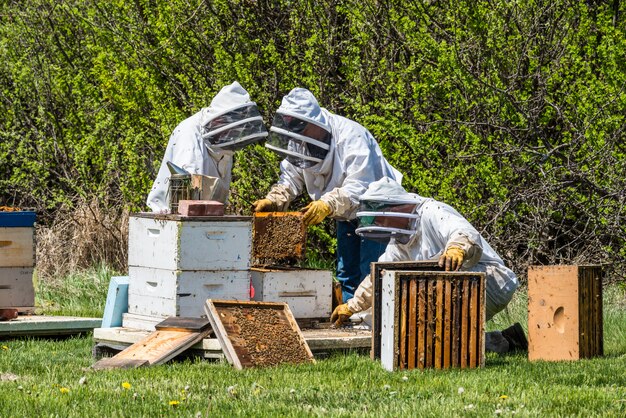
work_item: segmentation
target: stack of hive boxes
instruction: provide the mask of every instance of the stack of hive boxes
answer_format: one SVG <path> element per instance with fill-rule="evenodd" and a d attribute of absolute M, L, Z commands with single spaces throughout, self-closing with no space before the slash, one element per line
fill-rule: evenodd
<path fill-rule="evenodd" d="M 34 304 L 34 288 L 32 279 L 35 263 L 35 230 L 34 226 L 36 217 L 35 211 L 1 211 L 0 216 L 0 308 L 12 308 L 24 312 L 32 311 Z"/>
<path fill-rule="evenodd" d="M 252 245 L 252 222 L 250 217 L 233 216 L 189 217 L 142 213 L 131 216 L 129 222 L 129 261 L 128 313 L 124 317 L 123 326 L 131 328 L 149 328 L 169 316 L 200 317 L 205 315 L 203 307 L 207 298 L 219 299 L 250 300 L 250 264 Z"/>

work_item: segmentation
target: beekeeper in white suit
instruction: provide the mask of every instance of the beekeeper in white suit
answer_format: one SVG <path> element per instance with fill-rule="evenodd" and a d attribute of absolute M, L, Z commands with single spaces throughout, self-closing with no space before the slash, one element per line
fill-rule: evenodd
<path fill-rule="evenodd" d="M 286 210 L 292 200 L 306 190 L 313 201 L 303 209 L 305 225 L 316 225 L 329 216 L 337 221 L 337 278 L 341 282 L 344 302 L 350 298 L 364 277 L 368 274 L 370 262 L 375 261 L 384 251 L 386 244 L 363 239 L 355 234 L 356 224 L 355 220 L 359 197 L 372 182 L 386 176 L 401 182 L 402 175 L 386 161 L 378 144 L 370 132 L 360 124 L 332 113 L 319 105 L 313 94 L 305 88 L 295 88 L 284 97 L 275 115 L 265 146 L 285 158 L 281 163 L 281 173 L 279 181 L 273 186 L 265 198 L 254 202 L 254 210 L 258 212 Z"/>
<path fill-rule="evenodd" d="M 217 178 L 214 194 L 216 200 L 223 202 L 227 199 L 230 186 L 234 151 L 261 140 L 268 135 L 261 115 L 255 103 L 250 98 L 249 93 L 236 81 L 231 84 L 223 87 L 213 99 L 208 107 L 204 108 L 178 125 L 170 137 L 159 172 L 147 199 L 147 204 L 153 212 L 165 213 L 169 211 L 168 202 L 168 180 L 171 175 L 167 165 L 168 161 L 192 174 L 201 174 Z"/>
<path fill-rule="evenodd" d="M 487 321 L 506 307 L 518 285 L 518 280 L 514 272 L 505 266 L 503 261 L 472 225 L 451 206 L 433 199 L 406 192 L 401 185 L 389 178 L 384 178 L 371 184 L 366 192 L 360 197 L 361 203 L 357 216 L 359 220 L 357 234 L 380 240 L 390 240 L 385 252 L 379 259 L 380 262 L 438 260 L 440 267 L 445 267 L 446 271 L 460 270 L 486 273 L 486 315 Z M 372 283 L 369 276 L 363 281 L 352 298 L 335 309 L 331 318 L 335 326 L 339 326 L 355 313 L 368 309 L 372 303 Z M 488 333 L 486 340 L 486 348 L 490 351 L 505 352 L 511 349 L 527 349 L 527 342 L 520 324 L 516 324 L 503 332 Z"/>

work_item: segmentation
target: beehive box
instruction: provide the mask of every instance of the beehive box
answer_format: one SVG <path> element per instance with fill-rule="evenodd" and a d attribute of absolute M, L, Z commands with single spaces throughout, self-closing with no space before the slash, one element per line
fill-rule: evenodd
<path fill-rule="evenodd" d="M 231 216 L 211 217 L 184 217 L 177 215 L 163 215 L 147 213 L 132 215 L 129 220 L 129 266 L 136 266 L 170 270 L 246 270 L 250 268 L 252 241 L 252 217 Z"/>
<path fill-rule="evenodd" d="M 218 270 L 214 271 L 196 271 L 164 270 L 142 267 L 129 266 L 128 313 L 133 314 L 163 318 L 172 316 L 199 317 L 204 316 L 204 302 L 209 298 L 229 299 L 246 301 L 250 299 L 250 274 L 249 270 L 237 271 Z"/>
<path fill-rule="evenodd" d="M 444 271 L 438 265 L 438 261 L 409 261 L 405 262 L 377 262 L 371 263 L 371 272 L 373 300 L 372 307 L 372 342 L 371 357 L 373 360 L 380 359 L 381 353 L 381 310 L 378 308 L 381 306 L 382 288 L 380 284 L 382 279 L 382 273 L 385 271 L 397 270 L 408 271 Z"/>
<path fill-rule="evenodd" d="M 228 361 L 237 369 L 252 367 L 272 366 L 284 363 L 290 363 L 294 364 L 315 362 L 311 351 L 298 326 L 288 305 L 284 303 L 258 302 L 236 302 L 210 299 L 206 301 L 205 310 L 208 318 Z"/>
<path fill-rule="evenodd" d="M 284 262 L 296 261 L 303 258 L 305 254 L 306 240 L 306 227 L 303 221 L 303 212 L 261 212 L 254 215 L 253 232 L 253 258 L 260 264 L 278 264 Z"/>
<path fill-rule="evenodd" d="M 269 302 L 284 302 L 288 304 L 296 319 L 326 319 L 330 317 L 332 304 L 332 287 L 333 281 L 332 272 L 325 270 L 303 269 L 284 267 L 274 267 L 268 268 L 252 267 L 251 272 L 251 279 L 254 290 L 253 300 Z"/>
<path fill-rule="evenodd" d="M 0 230 L 0 267 L 33 267 L 35 264 L 35 233 L 33 227 L 2 227 Z"/>
<path fill-rule="evenodd" d="M 32 280 L 35 263 L 35 227 L 36 213 L 32 211 L 8 211 L 0 210 L 0 308 L 15 308 L 21 311 L 30 311 L 34 305 L 34 288 Z"/>
<path fill-rule="evenodd" d="M 0 308 L 12 308 L 33 307 L 35 293 L 32 279 L 34 270 L 33 267 L 0 267 Z"/>
<path fill-rule="evenodd" d="M 382 324 L 381 343 L 381 363 L 386 370 L 434 368 L 438 369 L 451 367 L 472 368 L 484 366 L 485 282 L 485 273 L 455 272 L 432 272 L 384 271 L 382 279 L 381 320 Z"/>
<path fill-rule="evenodd" d="M 603 355 L 602 270 L 600 266 L 584 265 L 556 265 L 552 266 L 530 266 L 528 272 L 528 308 L 529 360 L 574 360 Z"/>

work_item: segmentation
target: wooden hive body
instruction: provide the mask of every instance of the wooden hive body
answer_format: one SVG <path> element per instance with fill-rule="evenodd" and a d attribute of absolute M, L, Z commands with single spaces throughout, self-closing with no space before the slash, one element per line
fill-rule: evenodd
<path fill-rule="evenodd" d="M 371 263 L 372 296 L 372 341 L 371 356 L 372 360 L 380 359 L 381 355 L 381 333 L 382 329 L 381 322 L 381 311 L 380 309 L 382 297 L 382 288 L 381 284 L 382 278 L 382 274 L 386 271 L 396 270 L 409 271 L 444 271 L 438 265 L 438 261 L 403 261 L 401 262 L 375 262 Z"/>
<path fill-rule="evenodd" d="M 472 368 L 484 366 L 485 282 L 484 273 L 456 272 L 410 271 L 385 271 L 382 276 L 381 323 L 381 363 L 386 370 L 425 368 Z"/>
<path fill-rule="evenodd" d="M 35 264 L 36 245 L 35 240 L 35 213 L 31 211 L 16 211 L 14 212 L 0 212 L 0 308 L 9 308 L 16 309 L 21 312 L 32 312 L 34 308 L 34 299 L 35 295 L 33 281 L 33 275 Z"/>
<path fill-rule="evenodd" d="M 552 266 L 530 266 L 528 273 L 528 297 L 529 360 L 573 360 L 603 355 L 602 281 L 602 270 L 600 266 L 556 265 Z"/>
<path fill-rule="evenodd" d="M 146 213 L 132 214 L 129 220 L 129 257 L 128 311 L 124 317 L 123 326 L 129 326 L 134 319 L 141 317 L 142 328 L 153 329 L 153 324 L 171 316 L 196 317 L 204 316 L 204 303 L 207 298 L 250 300 L 250 263 L 252 247 L 252 218 L 237 216 L 211 216 L 191 217 Z"/>
<path fill-rule="evenodd" d="M 332 272 L 328 270 L 306 269 L 274 266 L 270 268 L 255 267 L 251 269 L 251 279 L 254 290 L 253 300 L 258 301 L 287 303 L 296 319 L 321 319 L 326 320 L 330 317 L 332 302 L 331 296 L 333 281 Z"/>

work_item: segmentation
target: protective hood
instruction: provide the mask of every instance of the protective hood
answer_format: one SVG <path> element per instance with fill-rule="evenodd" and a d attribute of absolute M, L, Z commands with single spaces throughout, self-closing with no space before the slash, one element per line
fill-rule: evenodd
<path fill-rule="evenodd" d="M 251 101 L 248 93 L 237 81 L 222 88 L 213 99 L 209 107 L 204 109 L 202 117 L 203 132 L 202 137 L 207 147 L 214 149 L 219 149 L 235 151 L 249 144 L 259 141 L 268 135 L 261 115 L 255 103 Z"/>
<path fill-rule="evenodd" d="M 303 88 L 295 88 L 288 95 L 284 96 L 281 105 L 275 114 L 266 147 L 284 156 L 291 163 L 297 167 L 304 169 L 312 167 L 323 161 L 331 148 L 332 130 L 325 113 L 311 92 Z"/>
<path fill-rule="evenodd" d="M 417 194 L 409 193 L 396 181 L 388 177 L 384 177 L 372 183 L 360 198 L 359 210 L 356 215 L 359 223 L 356 233 L 365 238 L 386 242 L 393 238 L 400 243 L 407 243 L 416 232 L 419 219 L 418 209 L 427 200 Z"/>

